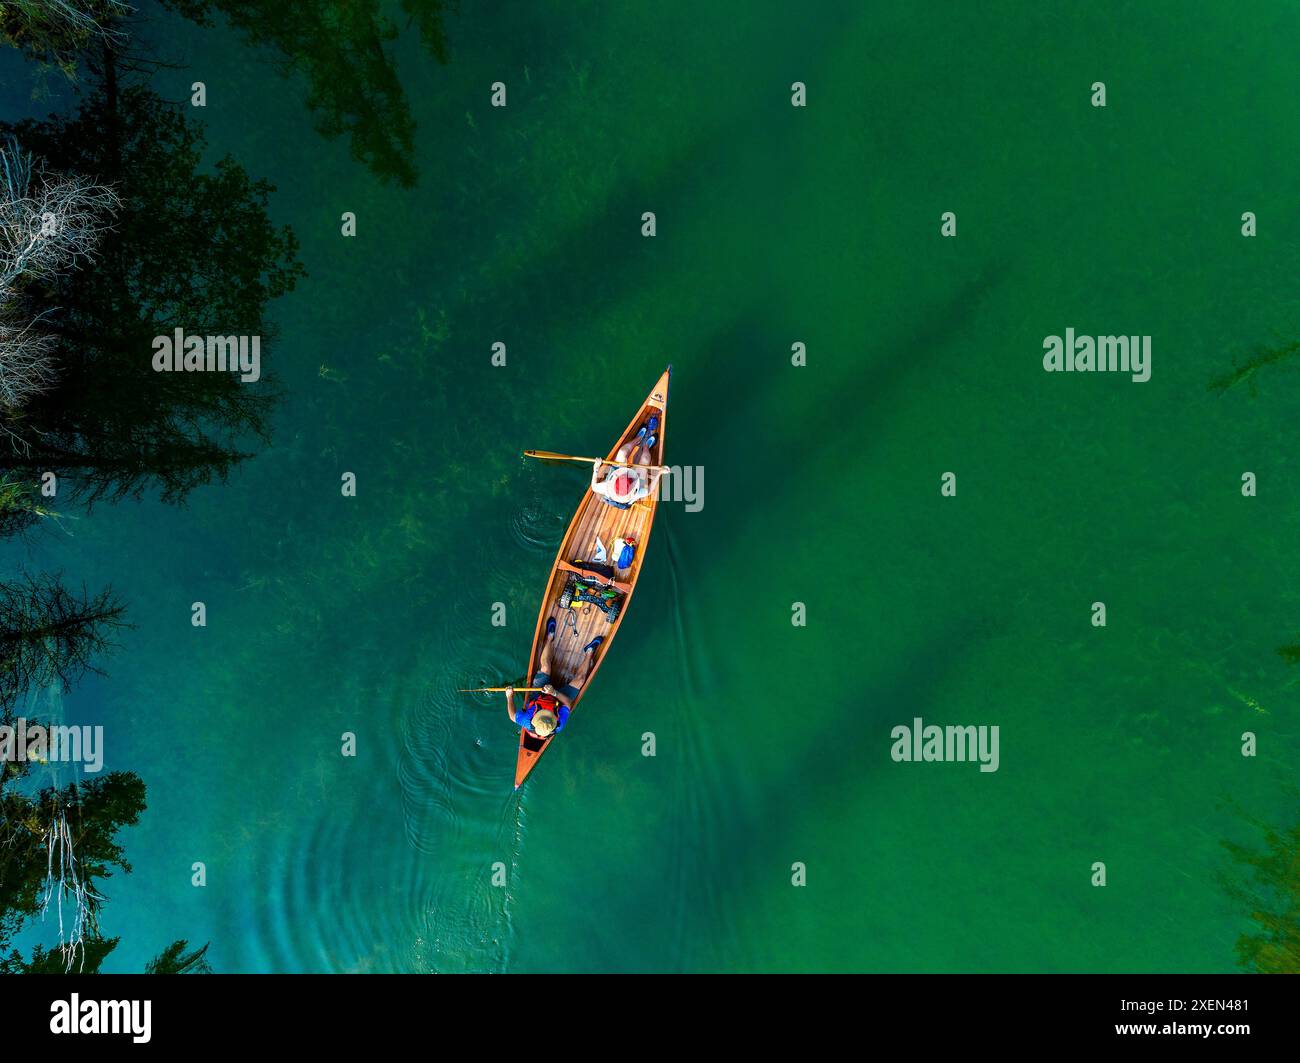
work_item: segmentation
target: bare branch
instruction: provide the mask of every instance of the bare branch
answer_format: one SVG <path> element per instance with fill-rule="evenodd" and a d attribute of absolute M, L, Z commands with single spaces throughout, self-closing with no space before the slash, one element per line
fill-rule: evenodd
<path fill-rule="evenodd" d="M 125 44 L 126 35 L 111 23 L 132 14 L 133 9 L 122 0 L 102 0 L 78 5 L 70 0 L 11 0 L 5 4 L 5 18 L 10 23 L 12 35 L 28 44 L 32 49 L 66 60 L 68 52 L 86 48 L 95 41 L 103 41 L 113 45 Z"/>
<path fill-rule="evenodd" d="M 8 288 L 24 280 L 48 279 L 78 265 L 83 260 L 91 259 L 102 236 L 111 228 L 111 220 L 121 205 L 113 189 L 75 175 L 48 174 L 13 140 L 0 150 L 0 288 Z"/>
<path fill-rule="evenodd" d="M 10 291 L 0 285 L 0 407 L 20 408 L 33 397 L 50 389 L 57 376 L 53 357 L 56 342 L 53 336 L 38 329 L 36 321 L 24 323 L 16 321 Z"/>
<path fill-rule="evenodd" d="M 56 276 L 90 260 L 121 204 L 114 189 L 75 175 L 51 174 L 12 138 L 0 151 L 0 409 L 16 410 L 53 385 L 56 376 L 53 354 L 57 340 L 40 327 L 44 313 L 23 321 L 21 286 Z"/>

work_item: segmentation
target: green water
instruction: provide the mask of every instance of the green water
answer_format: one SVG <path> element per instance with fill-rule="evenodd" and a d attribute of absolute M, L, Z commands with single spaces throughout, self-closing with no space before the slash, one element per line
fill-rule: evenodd
<path fill-rule="evenodd" d="M 155 78 L 172 99 L 206 79 L 209 144 L 277 185 L 274 220 L 294 227 L 309 278 L 272 308 L 281 336 L 269 358 L 286 391 L 271 447 L 181 511 L 148 502 L 104 508 L 37 542 L 32 562 L 119 588 L 136 625 L 101 679 L 66 697 L 69 719 L 107 724 L 110 768 L 136 769 L 149 785 L 149 812 L 124 838 L 134 874 L 111 881 L 104 930 L 123 937 L 109 968 L 133 970 L 177 936 L 208 942 L 218 971 L 1229 970 L 1245 914 L 1224 895 L 1222 839 L 1257 840 L 1227 801 L 1281 824 L 1299 747 L 1293 681 L 1274 649 L 1300 630 L 1294 371 L 1218 395 L 1206 384 L 1261 343 L 1300 331 L 1295 48 L 1300 16 L 1289 4 L 941 4 L 706 5 L 664 0 L 655 4 L 499 5 L 447 17 L 450 63 L 434 65 L 409 31 L 393 45 L 417 124 L 417 188 L 386 186 L 311 126 L 302 87 L 232 33 L 162 16 L 152 31 L 184 64 Z M 675 364 L 666 460 L 704 468 L 704 509 L 662 505 L 635 601 L 608 660 L 565 733 L 517 796 L 511 793 L 516 735 L 498 702 L 453 690 L 522 674 L 548 568 L 587 472 L 524 463 L 523 448 L 602 454 L 667 362 Z M 1065 331 L 1152 335 L 1152 379 L 1043 373 L 1042 340 Z M 890 729 L 914 719 L 1001 727 L 1001 768 L 892 762 Z M 1242 731 L 1259 734 L 1260 756 L 1240 756 Z M 339 236 L 341 212 L 357 212 L 357 238 Z M 508 83 L 507 108 L 487 106 L 496 80 Z M 808 107 L 789 106 L 794 80 L 808 83 Z M 194 600 L 208 604 L 208 628 L 189 625 Z M 339 756 L 342 732 L 356 732 L 358 757 Z M 1259 236 L 1239 235 L 1245 210 L 1258 213 Z M 1258 498 L 1239 493 L 1244 470 L 1258 474 Z M 208 886 L 190 886 L 191 862 L 206 862 Z M 1096 80 L 1107 83 L 1107 108 L 1088 105 Z M 955 240 L 938 234 L 946 210 L 959 219 Z M 340 496 L 343 472 L 358 475 L 357 498 Z M 658 236 L 639 235 L 645 210 L 657 213 Z M 1090 624 L 1092 602 L 1107 603 L 1107 627 Z M 789 364 L 794 341 L 807 344 L 808 366 Z"/>

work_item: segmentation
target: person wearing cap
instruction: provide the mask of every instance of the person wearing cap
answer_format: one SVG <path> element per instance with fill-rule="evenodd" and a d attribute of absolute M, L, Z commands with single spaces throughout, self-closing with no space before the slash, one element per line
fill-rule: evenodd
<path fill-rule="evenodd" d="M 547 738 L 563 729 L 586 676 L 574 679 L 558 688 L 553 685 L 550 673 L 552 661 L 552 649 L 556 626 L 555 618 L 549 618 L 547 625 L 546 641 L 539 660 L 539 670 L 533 678 L 533 686 L 541 689 L 526 696 L 522 709 L 514 708 L 514 689 L 511 685 L 505 689 L 507 713 L 512 722 L 540 738 Z M 596 650 L 605 637 L 599 635 L 583 649 L 588 658 L 587 676 L 593 671 L 596 661 Z"/>
<path fill-rule="evenodd" d="M 638 432 L 638 436 L 618 449 L 613 466 L 605 477 L 601 479 L 601 468 L 606 463 L 598 459 L 593 464 L 591 489 L 608 504 L 625 509 L 649 495 L 653 489 L 648 469 L 656 439 L 651 433 L 657 425 L 657 418 L 652 417 Z"/>

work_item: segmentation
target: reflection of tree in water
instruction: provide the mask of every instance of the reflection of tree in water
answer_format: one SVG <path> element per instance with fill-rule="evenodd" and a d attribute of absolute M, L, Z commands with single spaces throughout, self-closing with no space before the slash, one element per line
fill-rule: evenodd
<path fill-rule="evenodd" d="M 59 67 L 70 77 L 75 75 L 79 53 L 99 43 L 121 44 L 126 37 L 117 23 L 131 13 L 131 7 L 122 0 L 6 0 L 0 7 L 0 39 L 19 49 L 30 58 Z"/>
<path fill-rule="evenodd" d="M 145 807 L 145 784 L 134 773 L 118 771 L 57 787 L 45 787 L 33 794 L 20 792 L 13 784 L 0 792 L 0 973 L 71 968 L 92 974 L 118 941 L 100 936 L 97 915 L 104 899 L 97 884 L 117 870 L 129 872 L 130 867 L 115 837 L 120 828 L 135 824 Z M 48 951 L 38 946 L 29 964 L 15 951 L 3 951 L 22 924 L 39 916 L 56 927 L 60 943 Z"/>
<path fill-rule="evenodd" d="M 179 501 L 194 487 L 221 478 L 244 457 L 247 438 L 265 437 L 274 391 L 265 380 L 245 385 L 231 372 L 159 373 L 152 369 L 153 338 L 181 328 L 188 335 L 271 336 L 265 313 L 268 301 L 292 289 L 302 272 L 292 231 L 272 225 L 266 208 L 271 185 L 251 179 L 229 156 L 217 162 L 214 171 L 199 170 L 205 140 L 183 111 L 139 84 L 121 81 L 110 51 L 105 52 L 75 113 L 3 127 L 59 172 L 80 174 L 112 186 L 121 202 L 112 232 L 103 239 L 95 267 L 62 273 L 30 287 L 48 311 L 43 327 L 58 340 L 58 385 L 31 400 L 18 417 L 5 410 L 3 422 L 27 444 L 0 459 L 0 465 L 28 477 L 47 471 L 68 477 L 86 501 L 137 495 L 155 488 L 166 501 Z"/>
<path fill-rule="evenodd" d="M 1264 849 L 1256 850 L 1228 841 L 1222 842 L 1240 866 L 1250 871 L 1245 883 L 1226 882 L 1227 893 L 1246 910 L 1256 929 L 1239 937 L 1236 945 L 1238 963 L 1253 973 L 1300 973 L 1300 818 L 1287 830 L 1250 820 L 1263 832 Z M 1233 368 L 1210 381 L 1209 390 L 1222 394 L 1244 383 L 1252 396 L 1257 395 L 1259 371 L 1292 364 L 1300 353 L 1300 341 L 1292 340 L 1260 347 L 1249 359 L 1235 363 Z M 1277 653 L 1290 665 L 1300 664 L 1300 639 L 1277 648 Z"/>
<path fill-rule="evenodd" d="M 0 583 L 0 722 L 6 722 L 17 709 L 22 695 L 51 687 L 69 691 L 87 672 L 102 674 L 96 662 L 110 647 L 114 632 L 125 626 L 124 607 L 109 588 L 94 594 L 69 589 L 57 575 L 27 575 Z"/>
<path fill-rule="evenodd" d="M 47 758 L 42 764 L 16 760 L 16 749 L 8 752 L 0 772 L 0 948 L 23 921 L 37 915 L 57 928 L 58 946 L 35 960 L 69 970 L 99 956 L 98 913 L 104 899 L 96 884 L 118 862 L 111 847 L 111 832 L 131 819 L 130 808 L 138 779 L 111 773 L 94 786 L 81 786 L 68 765 L 47 746 L 26 751 Z M 122 625 L 122 607 L 107 589 L 96 595 L 71 591 L 56 576 L 29 576 L 0 583 L 0 723 L 12 728 L 21 714 L 29 727 L 63 727 L 62 695 L 87 671 L 99 672 L 95 659 L 108 645 L 113 631 Z M 43 697 L 45 710 L 37 709 L 37 695 Z M 139 806 L 143 809 L 143 786 L 139 786 Z M 109 830 L 109 848 L 101 834 Z M 19 793 L 20 779 L 29 784 Z"/>
<path fill-rule="evenodd" d="M 1227 841 L 1223 843 L 1239 865 L 1250 870 L 1245 884 L 1230 883 L 1227 888 L 1230 895 L 1247 910 L 1257 930 L 1239 937 L 1236 948 L 1239 963 L 1249 971 L 1257 973 L 1300 973 L 1300 820 L 1299 816 L 1289 829 L 1282 830 L 1251 820 L 1263 833 L 1263 850 L 1256 850 Z M 1300 664 L 1300 643 L 1278 647 L 1278 652 L 1289 664 Z M 1288 792 L 1300 796 L 1293 786 Z"/>
<path fill-rule="evenodd" d="M 16 0 L 0 7 L 0 40 L 86 84 L 74 113 L 0 126 L 6 137 L 0 159 L 0 440 L 0 534 L 15 534 L 50 515 L 34 483 L 40 474 L 53 473 L 86 502 L 154 492 L 175 503 L 246 456 L 241 441 L 266 434 L 273 393 L 266 385 L 247 387 L 229 372 L 155 373 L 151 356 L 158 335 L 269 337 L 266 303 L 293 288 L 302 271 L 291 230 L 272 226 L 266 208 L 271 185 L 253 180 L 228 156 L 200 172 L 204 140 L 179 107 L 166 103 L 140 82 L 149 62 L 125 54 L 127 5 L 117 0 Z M 145 784 L 132 772 L 67 777 L 67 765 L 50 758 L 37 774 L 29 761 L 0 760 L 0 973 L 98 969 L 119 940 L 100 934 L 101 880 L 131 869 L 115 836 L 145 811 Z M 53 696 L 57 708 L 34 725 L 62 724 L 61 694 L 97 665 L 124 613 L 112 592 L 71 591 L 55 576 L 27 576 L 0 584 L 0 724 L 13 725 L 40 696 Z M 181 938 L 147 964 L 148 973 L 206 972 L 206 945 L 195 949 Z M 24 957 L 11 947 L 15 934 L 41 916 L 57 925 L 57 944 Z M 437 29 L 436 4 L 420 25 L 427 44 Z M 378 67 L 402 100 L 377 39 Z M 246 29 L 263 27 L 241 6 L 234 21 Z M 204 15 L 210 4 L 173 4 Z M 96 268 L 76 268 L 93 250 Z M 313 83 L 331 69 L 310 67 Z M 378 15 L 366 8 L 373 35 Z"/>
<path fill-rule="evenodd" d="M 52 357 L 55 370 L 8 390 L 10 401 L 0 403 L 0 533 L 13 534 L 50 515 L 34 484 L 49 471 L 86 502 L 153 492 L 175 503 L 246 456 L 244 440 L 265 435 L 274 393 L 263 383 L 244 385 L 231 372 L 156 373 L 152 365 L 153 338 L 182 329 L 186 335 L 270 336 L 265 314 L 268 301 L 292 289 L 301 272 L 292 231 L 272 225 L 266 208 L 271 186 L 252 179 L 229 157 L 200 170 L 204 141 L 181 108 L 165 102 L 121 68 L 112 36 L 90 34 L 80 103 L 74 113 L 0 127 L 11 138 L 2 167 L 11 220 L 29 217 L 32 203 L 56 202 L 58 217 L 75 222 L 84 206 L 87 225 L 55 231 L 65 242 L 5 245 L 3 309 L 19 324 L 38 321 L 44 341 L 35 354 Z M 118 941 L 100 934 L 101 880 L 131 869 L 115 836 L 145 811 L 145 784 L 131 771 L 62 778 L 52 763 L 39 779 L 29 763 L 0 762 L 0 972 L 98 969 Z M 66 690 L 95 665 L 123 618 L 112 592 L 75 592 L 50 575 L 0 583 L 0 722 L 8 723 L 42 693 Z M 207 971 L 206 950 L 178 939 L 147 966 L 152 974 Z M 24 958 L 11 945 L 14 934 L 43 915 L 56 926 L 58 943 Z M 76 268 L 89 225 L 97 242 L 95 268 Z M 29 181 L 28 158 L 49 164 L 50 181 Z M 14 28 L 5 24 L 0 33 L 14 43 Z M 100 225 L 111 213 L 111 231 Z"/>
<path fill-rule="evenodd" d="M 277 51 L 282 74 L 302 73 L 307 83 L 307 104 L 316 117 L 316 130 L 332 139 L 347 134 L 352 156 L 382 178 L 409 187 L 418 179 L 412 153 L 415 122 L 386 46 L 414 24 L 425 51 L 443 65 L 449 57 L 443 12 L 456 7 L 455 0 L 399 0 L 406 23 L 401 27 L 381 12 L 379 0 L 159 0 L 162 5 L 203 26 L 212 25 L 220 15 L 252 45 L 268 45 Z M 85 58 L 105 48 L 121 50 L 128 44 L 131 6 L 120 0 L 13 0 L 0 6 L 0 39 L 40 62 L 55 65 L 75 79 Z"/>
<path fill-rule="evenodd" d="M 119 771 L 81 776 L 78 769 L 61 760 L 40 764 L 8 758 L 0 762 L 0 973 L 65 971 L 94 973 L 120 940 L 101 935 L 98 918 L 105 898 L 99 887 L 103 880 L 131 869 L 115 837 L 122 828 L 136 824 L 145 807 L 145 785 L 135 773 Z M 57 576 L 24 577 L 0 583 L 0 724 L 13 728 L 18 715 L 41 727 L 63 724 L 62 697 L 86 672 L 100 673 L 98 660 L 111 646 L 114 632 L 124 626 L 122 606 L 110 590 L 93 593 L 68 589 Z M 152 973 L 199 973 L 207 970 L 206 945 L 195 951 L 178 939 L 146 968 Z M 54 947 L 37 946 L 28 960 L 10 946 L 19 929 L 39 919 L 58 936 Z M 28 707 L 43 693 L 49 711 L 33 713 Z"/>
<path fill-rule="evenodd" d="M 42 163 L 12 140 L 0 147 L 0 406 L 10 409 L 23 406 L 34 396 L 49 390 L 57 376 L 54 364 L 55 338 L 42 328 L 43 314 L 31 311 L 22 290 L 31 283 L 52 279 L 93 259 L 96 247 L 110 226 L 118 202 L 113 191 L 79 176 L 48 172 Z"/>
<path fill-rule="evenodd" d="M 1300 973 L 1300 817 L 1288 830 L 1277 830 L 1258 823 L 1263 831 L 1263 850 L 1256 850 L 1227 841 L 1223 843 L 1240 866 L 1250 870 L 1245 883 L 1230 883 L 1227 888 L 1230 896 L 1242 905 L 1255 925 L 1254 932 L 1241 935 L 1236 944 L 1238 963 L 1252 973 Z"/>
<path fill-rule="evenodd" d="M 412 157 L 415 124 L 392 60 L 384 48 L 400 34 L 398 26 L 380 12 L 379 0 L 305 0 L 291 4 L 278 0 L 160 0 L 166 6 L 200 24 L 209 26 L 218 12 L 251 43 L 272 45 L 280 52 L 282 73 L 302 72 L 308 84 L 307 106 L 316 114 L 316 128 L 325 137 L 349 136 L 352 156 L 382 178 L 410 187 L 416 183 L 417 173 Z M 439 63 L 447 63 L 448 52 L 443 18 L 444 0 L 400 0 L 408 28 L 414 22 L 425 50 Z"/>

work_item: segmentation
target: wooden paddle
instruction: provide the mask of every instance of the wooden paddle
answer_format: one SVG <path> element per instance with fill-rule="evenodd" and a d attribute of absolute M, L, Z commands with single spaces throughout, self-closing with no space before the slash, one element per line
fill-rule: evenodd
<path fill-rule="evenodd" d="M 579 462 L 590 465 L 599 460 L 602 464 L 625 465 L 630 468 L 642 468 L 663 471 L 669 470 L 669 466 L 637 465 L 631 465 L 626 462 L 619 462 L 607 459 L 598 459 L 590 457 L 577 456 L 537 450 L 525 450 L 523 456 L 542 459 Z"/>
<path fill-rule="evenodd" d="M 504 687 L 488 687 L 486 688 L 459 688 L 458 692 L 472 692 L 476 693 L 487 692 L 503 692 L 508 688 Z M 541 692 L 544 688 L 527 687 L 517 686 L 512 688 L 516 692 Z"/>

